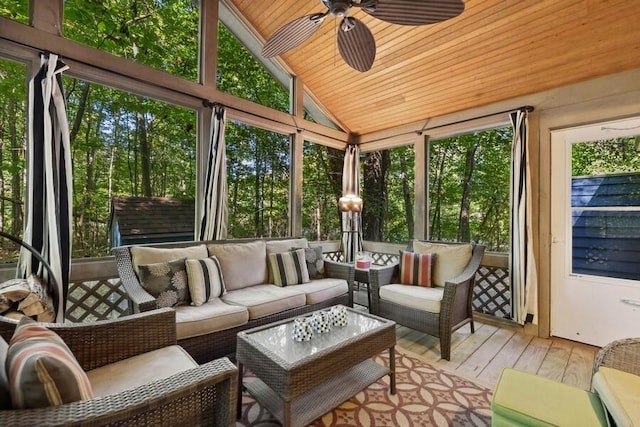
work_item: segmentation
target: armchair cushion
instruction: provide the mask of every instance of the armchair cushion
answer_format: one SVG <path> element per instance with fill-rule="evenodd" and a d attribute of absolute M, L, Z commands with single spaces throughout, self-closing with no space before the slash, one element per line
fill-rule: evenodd
<path fill-rule="evenodd" d="M 154 297 L 158 308 L 167 307 L 173 307 L 182 304 L 188 304 L 190 301 L 185 258 L 175 260 L 150 264 L 142 264 L 138 266 L 139 275 L 141 286 Z"/>
<path fill-rule="evenodd" d="M 20 409 L 36 408 L 61 405 L 61 404 L 90 399 L 94 397 L 89 379 L 65 343 L 56 333 L 37 323 L 28 317 L 24 317 L 19 323 L 9 344 L 6 363 L 8 373 L 13 409 Z"/>
<path fill-rule="evenodd" d="M 273 253 L 268 255 L 270 275 L 273 279 L 273 284 L 280 286 L 286 286 L 306 283 L 310 281 L 306 262 L 304 249 L 298 249 L 287 252 Z"/>
<path fill-rule="evenodd" d="M 427 287 L 431 287 L 432 281 L 432 276 L 433 268 L 437 255 L 432 253 L 417 253 L 406 251 L 400 251 L 400 260 L 399 265 L 400 279 L 400 283 L 408 285 L 414 285 Z"/>
<path fill-rule="evenodd" d="M 198 306 L 204 304 L 212 299 L 221 297 L 226 292 L 221 268 L 217 258 L 214 256 L 203 259 L 188 259 L 185 261 L 188 280 L 188 285 L 193 305 Z"/>
<path fill-rule="evenodd" d="M 596 392 L 613 418 L 617 426 L 636 426 L 640 425 L 640 376 L 612 368 L 601 366 L 593 377 L 593 388 Z"/>
<path fill-rule="evenodd" d="M 435 262 L 432 280 L 435 286 L 444 286 L 446 281 L 455 277 L 462 273 L 472 257 L 473 246 L 470 244 L 443 244 L 424 242 L 418 240 L 414 240 L 413 245 L 414 252 L 419 253 L 433 253 L 437 254 L 437 259 Z"/>
<path fill-rule="evenodd" d="M 380 299 L 389 301 L 404 306 L 432 313 L 440 313 L 442 300 L 444 293 L 444 288 L 440 287 L 426 287 L 398 284 L 392 284 L 381 286 L 379 290 Z"/>
<path fill-rule="evenodd" d="M 87 372 L 87 376 L 91 383 L 95 396 L 100 397 L 139 387 L 157 380 L 167 378 L 174 374 L 199 366 L 184 349 L 177 345 L 173 345 L 131 357 Z"/>

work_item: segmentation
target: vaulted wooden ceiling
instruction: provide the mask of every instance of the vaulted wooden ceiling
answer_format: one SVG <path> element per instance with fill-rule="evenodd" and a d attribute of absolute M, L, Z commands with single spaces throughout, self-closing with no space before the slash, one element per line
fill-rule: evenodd
<path fill-rule="evenodd" d="M 640 67 L 640 4 L 634 0 L 465 0 L 465 10 L 461 15 L 445 22 L 419 27 L 400 26 L 378 20 L 355 8 L 351 15 L 363 21 L 373 32 L 377 46 L 377 55 L 372 69 L 361 74 L 344 63 L 337 50 L 335 33 L 338 21 L 330 17 L 326 20 L 320 30 L 304 43 L 280 57 L 347 131 L 362 135 L 546 90 L 597 77 Z M 226 0 L 264 40 L 282 25 L 301 16 L 326 10 L 319 0 Z"/>

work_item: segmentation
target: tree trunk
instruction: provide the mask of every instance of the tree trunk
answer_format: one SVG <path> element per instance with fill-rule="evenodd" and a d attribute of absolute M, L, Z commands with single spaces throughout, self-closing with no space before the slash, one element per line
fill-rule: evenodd
<path fill-rule="evenodd" d="M 462 193 L 460 206 L 459 223 L 458 241 L 465 242 L 471 241 L 470 225 L 469 223 L 471 196 L 471 182 L 474 170 L 475 162 L 475 154 L 478 147 L 477 143 L 474 142 L 471 146 L 467 148 L 465 159 L 465 167 L 462 188 Z"/>
<path fill-rule="evenodd" d="M 383 229 L 385 224 L 385 215 L 387 211 L 387 180 L 390 163 L 390 154 L 388 150 L 372 152 L 366 155 L 364 167 L 364 184 L 362 197 L 364 201 L 362 218 L 363 222 L 363 238 L 366 240 L 379 241 L 384 241 Z"/>
<path fill-rule="evenodd" d="M 14 236 L 21 236 L 23 227 L 22 188 L 21 173 L 12 173 L 11 185 L 12 191 L 12 195 L 11 199 L 12 209 L 11 234 Z M 13 97 L 8 97 L 9 103 L 8 112 L 9 136 L 11 151 L 12 166 L 18 170 L 20 163 L 20 153 L 23 148 L 21 141 L 19 137 L 16 125 L 17 120 L 17 110 L 16 99 Z"/>
<path fill-rule="evenodd" d="M 436 240 L 442 240 L 441 208 L 443 193 L 443 179 L 445 164 L 445 160 L 447 156 L 448 148 L 443 147 L 443 151 L 438 159 L 437 169 L 435 175 L 435 190 L 430 197 L 431 215 L 432 213 L 431 222 L 431 232 L 429 238 Z"/>
<path fill-rule="evenodd" d="M 408 234 L 412 238 L 414 235 L 414 227 L 413 204 L 413 197 L 412 199 L 413 190 L 407 181 L 405 174 L 402 182 L 403 196 L 405 211 L 405 218 L 407 226 Z M 407 163 L 406 154 L 404 151 L 400 157 L 400 162 L 401 170 L 406 173 L 408 167 Z"/>
<path fill-rule="evenodd" d="M 137 131 L 140 144 L 142 191 L 144 197 L 152 197 L 151 176 L 151 144 L 148 139 L 146 119 L 143 114 L 138 112 L 136 113 L 137 123 Z"/>

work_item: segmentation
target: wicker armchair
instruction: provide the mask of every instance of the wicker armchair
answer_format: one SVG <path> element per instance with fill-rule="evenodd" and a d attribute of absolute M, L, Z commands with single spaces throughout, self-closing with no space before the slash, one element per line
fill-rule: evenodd
<path fill-rule="evenodd" d="M 399 275 L 399 265 L 395 264 L 385 268 L 372 269 L 369 271 L 370 313 L 395 321 L 399 324 L 440 338 L 441 354 L 442 359 L 450 360 L 451 342 L 451 336 L 453 332 L 466 324 L 470 323 L 472 334 L 475 330 L 472 315 L 472 296 L 476 273 L 484 256 L 485 247 L 481 245 L 474 245 L 471 258 L 463 272 L 456 277 L 446 281 L 439 313 L 433 313 L 386 300 L 380 298 L 380 287 L 391 284 Z"/>
<path fill-rule="evenodd" d="M 207 425 L 224 426 L 235 425 L 235 411 L 237 383 L 237 368 L 225 357 L 145 385 L 119 393 L 82 401 L 46 408 L 22 410 L 0 410 L 0 426 L 55 426 L 152 425 Z M 176 344 L 175 325 L 175 312 L 170 309 L 162 309 L 115 320 L 81 324 L 45 324 L 64 340 L 82 367 L 86 371 L 123 360 L 133 356 Z M 0 316 L 0 334 L 8 343 L 18 322 Z"/>
<path fill-rule="evenodd" d="M 630 338 L 617 340 L 608 344 L 597 353 L 594 363 L 593 374 L 597 372 L 601 366 L 608 367 L 640 376 L 640 337 L 638 338 Z"/>

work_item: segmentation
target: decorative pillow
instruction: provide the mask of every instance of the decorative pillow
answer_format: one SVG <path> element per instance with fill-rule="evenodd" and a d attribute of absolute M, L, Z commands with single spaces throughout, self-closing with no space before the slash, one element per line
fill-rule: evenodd
<path fill-rule="evenodd" d="M 399 266 L 400 274 L 400 284 L 415 285 L 426 287 L 431 287 L 432 281 L 432 276 L 434 264 L 437 256 L 436 254 L 421 254 L 405 251 L 400 251 L 400 262 Z"/>
<path fill-rule="evenodd" d="M 208 257 L 209 255 L 205 244 L 200 244 L 200 245 L 184 247 L 170 248 L 161 248 L 141 246 L 134 246 L 129 249 L 132 257 L 132 264 L 135 272 L 139 275 L 139 266 L 145 264 L 150 264 L 173 261 L 182 258 L 197 258 L 199 259 Z"/>
<path fill-rule="evenodd" d="M 324 278 L 324 260 L 322 251 L 322 247 L 318 246 L 316 247 L 304 248 L 306 264 L 309 276 L 311 280 Z M 291 249 L 296 250 L 297 248 Z"/>
<path fill-rule="evenodd" d="M 188 279 L 188 284 L 192 302 L 194 306 L 199 306 L 215 298 L 220 297 L 226 292 L 221 268 L 216 256 L 204 259 L 186 259 L 186 267 Z"/>
<path fill-rule="evenodd" d="M 278 286 L 285 286 L 306 283 L 310 281 L 305 258 L 305 249 L 297 249 L 289 252 L 273 253 L 268 255 L 270 272 L 274 280 L 274 284 Z"/>
<path fill-rule="evenodd" d="M 438 257 L 434 266 L 433 277 L 433 284 L 436 286 L 444 286 L 446 281 L 455 277 L 462 273 L 472 257 L 472 244 L 439 244 L 414 240 L 413 244 L 413 248 L 416 253 L 437 253 Z"/>
<path fill-rule="evenodd" d="M 157 307 L 173 307 L 182 304 L 188 304 L 190 300 L 185 259 L 172 260 L 173 261 L 139 265 L 139 276 L 142 287 L 150 294 L 156 298 Z"/>
<path fill-rule="evenodd" d="M 0 336 L 0 410 L 6 410 L 12 408 L 11 402 L 11 398 L 8 380 L 6 370 L 5 368 L 6 364 L 6 360 L 8 349 L 8 345 L 4 339 Z"/>
<path fill-rule="evenodd" d="M 9 344 L 6 365 L 9 381 L 13 409 L 24 409 L 54 406 L 77 401 L 90 399 L 94 397 L 89 379 L 63 340 L 54 332 L 25 316 L 19 323 Z"/>
<path fill-rule="evenodd" d="M 284 239 L 266 240 L 266 250 L 267 258 L 269 254 L 285 252 L 291 249 L 308 248 L 309 246 L 308 242 L 306 238 L 294 238 L 290 239 Z M 269 269 L 268 283 L 273 283 L 274 279 L 271 274 L 271 270 Z"/>

